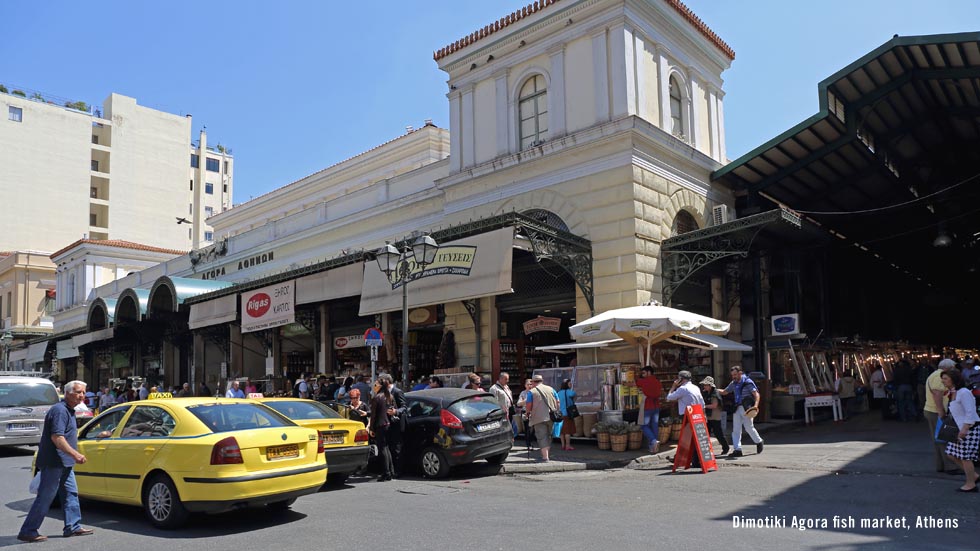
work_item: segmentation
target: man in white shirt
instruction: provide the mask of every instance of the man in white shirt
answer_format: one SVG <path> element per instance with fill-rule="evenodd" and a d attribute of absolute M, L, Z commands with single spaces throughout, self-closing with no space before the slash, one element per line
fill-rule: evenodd
<path fill-rule="evenodd" d="M 494 396 L 501 408 L 506 414 L 511 424 L 513 433 L 516 435 L 516 421 L 513 416 L 515 412 L 513 395 L 508 386 L 509 378 L 509 374 L 505 372 L 501 372 L 496 383 L 490 387 L 490 391 Z"/>
<path fill-rule="evenodd" d="M 686 370 L 682 370 L 678 372 L 678 377 L 673 383 L 667 396 L 667 400 L 672 401 L 677 401 L 678 412 L 681 417 L 686 413 L 686 408 L 691 405 L 699 404 L 703 407 L 705 403 L 699 388 L 691 382 L 692 374 Z"/>

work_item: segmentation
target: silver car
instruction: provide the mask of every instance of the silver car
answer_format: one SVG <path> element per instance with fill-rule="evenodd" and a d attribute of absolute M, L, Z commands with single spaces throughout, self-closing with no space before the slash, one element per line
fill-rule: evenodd
<path fill-rule="evenodd" d="M 0 376 L 0 446 L 25 445 L 37 445 L 40 439 L 46 414 L 51 407 L 59 402 L 59 396 L 53 383 L 46 379 L 38 377 Z"/>

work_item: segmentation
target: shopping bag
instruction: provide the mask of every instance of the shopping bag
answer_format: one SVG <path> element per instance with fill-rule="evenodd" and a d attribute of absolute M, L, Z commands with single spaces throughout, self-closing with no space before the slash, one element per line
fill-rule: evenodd
<path fill-rule="evenodd" d="M 38 493 L 40 484 L 41 474 L 39 470 L 31 481 L 29 485 L 29 493 L 35 495 Z"/>
<path fill-rule="evenodd" d="M 954 442 L 959 439 L 959 430 L 951 415 L 948 415 L 938 421 L 936 427 L 935 439 L 937 443 L 945 443 Z"/>

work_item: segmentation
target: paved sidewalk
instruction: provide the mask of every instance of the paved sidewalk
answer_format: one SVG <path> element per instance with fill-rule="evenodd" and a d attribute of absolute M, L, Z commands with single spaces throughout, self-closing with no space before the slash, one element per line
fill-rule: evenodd
<path fill-rule="evenodd" d="M 807 427 L 800 421 L 781 421 L 757 424 L 757 428 L 764 436 L 766 445 L 763 454 L 757 455 L 748 435 L 743 436 L 744 457 L 739 458 L 718 458 L 720 468 L 748 466 L 776 469 L 789 469 L 819 472 L 896 474 L 950 479 L 949 475 L 933 472 L 926 423 L 900 423 L 896 421 L 883 421 L 873 412 L 854 417 L 847 422 L 835 423 L 827 419 Z M 551 449 L 551 462 L 538 462 L 539 452 L 532 448 L 529 458 L 520 436 L 500 472 L 504 474 L 525 474 L 621 468 L 648 469 L 666 468 L 674 455 L 675 444 L 661 448 L 661 452 L 655 455 L 648 454 L 645 449 L 622 452 L 598 450 L 594 439 L 578 439 L 573 441 L 574 451 L 562 451 L 557 439 Z M 713 440 L 714 449 L 720 450 L 717 440 Z"/>

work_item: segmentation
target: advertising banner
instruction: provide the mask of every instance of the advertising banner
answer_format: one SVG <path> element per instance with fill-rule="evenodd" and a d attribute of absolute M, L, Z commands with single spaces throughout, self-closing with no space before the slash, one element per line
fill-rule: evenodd
<path fill-rule="evenodd" d="M 241 293 L 241 310 L 242 322 L 241 329 L 243 333 L 273 328 L 289 324 L 295 322 L 295 279 L 284 283 L 270 286 L 247 292 Z"/>
<path fill-rule="evenodd" d="M 412 308 L 495 295 L 512 292 L 511 281 L 514 229 L 509 227 L 455 241 L 441 244 L 434 262 L 422 270 L 410 255 L 408 259 L 410 269 L 407 288 L 408 306 Z M 365 263 L 359 315 L 363 316 L 400 310 L 403 282 L 396 272 L 387 277 L 375 262 Z"/>

